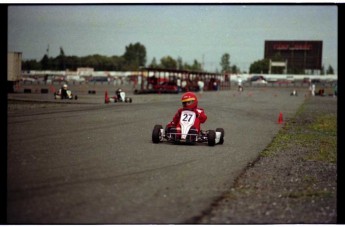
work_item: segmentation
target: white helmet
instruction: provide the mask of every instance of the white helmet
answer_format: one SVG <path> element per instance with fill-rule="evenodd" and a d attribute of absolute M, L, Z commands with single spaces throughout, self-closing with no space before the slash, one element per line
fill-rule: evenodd
<path fill-rule="evenodd" d="M 67 84 L 64 84 L 63 87 L 65 89 L 69 88 L 68 87 Z"/>

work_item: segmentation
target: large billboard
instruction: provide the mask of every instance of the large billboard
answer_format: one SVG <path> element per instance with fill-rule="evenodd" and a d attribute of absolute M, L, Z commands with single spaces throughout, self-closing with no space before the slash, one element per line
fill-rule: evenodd
<path fill-rule="evenodd" d="M 321 70 L 322 64 L 322 41 L 300 41 L 302 40 L 288 41 L 284 40 L 278 41 L 269 41 L 265 40 L 265 53 L 264 58 L 273 60 L 279 58 L 284 61 L 288 60 L 287 61 L 287 65 L 288 64 L 287 68 L 291 69 L 306 70 Z"/>

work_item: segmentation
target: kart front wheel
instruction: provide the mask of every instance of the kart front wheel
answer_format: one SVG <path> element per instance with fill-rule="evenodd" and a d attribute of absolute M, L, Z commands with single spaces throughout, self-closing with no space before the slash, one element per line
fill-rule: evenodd
<path fill-rule="evenodd" d="M 218 144 L 223 144 L 224 142 L 224 133 L 225 135 L 224 130 L 223 128 L 218 128 L 217 127 L 216 132 L 221 132 L 221 136 Z"/>
<path fill-rule="evenodd" d="M 216 134 L 214 130 L 209 130 L 208 133 L 207 137 L 208 141 L 208 145 L 210 146 L 214 146 L 215 144 Z"/>
<path fill-rule="evenodd" d="M 159 143 L 161 141 L 162 137 L 161 129 L 163 129 L 162 125 L 155 125 L 152 133 L 152 142 L 155 143 Z"/>

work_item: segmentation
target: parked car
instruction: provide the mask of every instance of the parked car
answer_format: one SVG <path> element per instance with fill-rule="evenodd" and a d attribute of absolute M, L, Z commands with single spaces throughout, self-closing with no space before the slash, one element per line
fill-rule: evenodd
<path fill-rule="evenodd" d="M 177 93 L 179 92 L 177 84 L 173 82 L 164 82 L 160 84 L 158 84 L 153 86 L 153 90 L 158 93 Z"/>
<path fill-rule="evenodd" d="M 265 77 L 260 75 L 255 75 L 250 78 L 250 82 L 254 84 L 267 84 L 267 81 Z"/>

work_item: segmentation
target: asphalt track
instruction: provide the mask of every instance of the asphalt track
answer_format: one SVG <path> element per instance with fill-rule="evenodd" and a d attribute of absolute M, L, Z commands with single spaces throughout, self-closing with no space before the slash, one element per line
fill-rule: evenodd
<path fill-rule="evenodd" d="M 102 93 L 97 95 L 79 95 L 78 101 L 66 101 L 67 105 L 46 104 L 45 107 L 22 110 L 8 110 L 8 144 L 7 217 L 8 223 L 17 224 L 23 223 L 28 224 L 174 224 L 183 223 L 200 214 L 211 205 L 214 200 L 230 189 L 234 180 L 248 163 L 252 162 L 270 142 L 282 126 L 276 122 L 281 111 L 285 120 L 292 118 L 304 100 L 305 89 L 300 91 L 297 97 L 290 96 L 290 88 L 268 88 L 247 88 L 241 95 L 237 90 L 199 93 L 199 106 L 204 108 L 209 120 L 202 125 L 203 129 L 225 128 L 225 143 L 211 148 L 207 144 L 187 145 L 176 145 L 168 143 L 152 144 L 151 139 L 152 130 L 155 124 L 165 124 L 169 122 L 180 105 L 180 95 L 131 95 L 133 103 L 116 103 L 104 104 Z M 8 98 L 21 98 L 47 100 L 55 102 L 49 94 L 17 94 Z"/>

